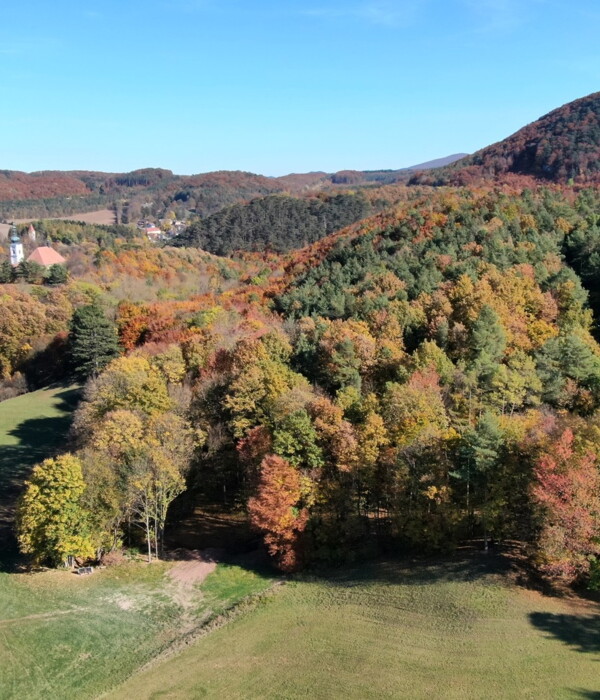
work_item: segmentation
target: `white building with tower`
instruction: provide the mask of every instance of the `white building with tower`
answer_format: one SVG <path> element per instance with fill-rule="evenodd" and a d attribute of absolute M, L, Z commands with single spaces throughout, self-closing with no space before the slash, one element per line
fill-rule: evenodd
<path fill-rule="evenodd" d="M 23 244 L 17 233 L 16 225 L 13 223 L 10 230 L 10 262 L 12 266 L 17 267 L 24 259 L 24 253 Z"/>

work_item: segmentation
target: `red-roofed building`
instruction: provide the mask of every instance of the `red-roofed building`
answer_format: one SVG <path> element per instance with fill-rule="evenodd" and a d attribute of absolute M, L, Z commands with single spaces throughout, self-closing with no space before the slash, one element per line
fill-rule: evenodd
<path fill-rule="evenodd" d="M 66 259 L 53 249 L 47 246 L 41 246 L 34 250 L 27 259 L 27 262 L 34 262 L 45 267 L 49 267 L 56 264 L 66 264 Z"/>
<path fill-rule="evenodd" d="M 145 232 L 148 238 L 149 239 L 155 241 L 163 238 L 164 234 L 162 230 L 155 226 L 145 227 Z"/>

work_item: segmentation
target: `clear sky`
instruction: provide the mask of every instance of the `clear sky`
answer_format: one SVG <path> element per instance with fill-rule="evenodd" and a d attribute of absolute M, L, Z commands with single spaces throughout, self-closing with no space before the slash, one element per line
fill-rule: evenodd
<path fill-rule="evenodd" d="M 2 0 L 0 10 L 0 87 L 2 91 L 0 168 L 21 170 L 70 169 L 125 171 L 142 167 L 165 167 L 182 174 L 237 168 L 269 175 L 320 170 L 397 168 L 457 152 L 471 152 L 500 139 L 555 107 L 600 89 L 600 0 L 144 0 Z"/>

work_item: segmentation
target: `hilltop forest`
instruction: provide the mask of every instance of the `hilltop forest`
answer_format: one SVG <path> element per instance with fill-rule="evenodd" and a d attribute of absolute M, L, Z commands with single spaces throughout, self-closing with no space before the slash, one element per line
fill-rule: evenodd
<path fill-rule="evenodd" d="M 340 562 L 382 551 L 446 551 L 473 537 L 487 543 L 509 539 L 525 542 L 532 563 L 542 575 L 565 582 L 600 586 L 600 296 L 600 200 L 591 150 L 598 156 L 598 95 L 593 95 L 527 127 L 526 140 L 556 148 L 556 157 L 545 154 L 524 182 L 474 177 L 469 187 L 425 184 L 354 184 L 345 191 L 297 196 L 261 192 L 248 203 L 233 203 L 192 223 L 176 247 L 158 247 L 116 228 L 46 222 L 68 261 L 71 278 L 61 285 L 5 284 L 0 289 L 0 361 L 6 394 L 73 374 L 87 383 L 76 413 L 68 451 L 35 467 L 18 507 L 18 535 L 22 551 L 38 561 L 97 558 L 123 544 L 133 522 L 149 558 L 162 555 L 173 503 L 210 502 L 244 514 L 281 570 L 291 571 L 320 562 Z M 574 119 L 586 135 L 565 145 L 564 125 Z M 522 160 L 513 136 L 493 153 L 511 152 L 511 167 Z M 426 175 L 441 183 L 460 163 Z M 465 167 L 484 167 L 478 154 Z M 56 519 L 58 501 L 69 517 Z"/>

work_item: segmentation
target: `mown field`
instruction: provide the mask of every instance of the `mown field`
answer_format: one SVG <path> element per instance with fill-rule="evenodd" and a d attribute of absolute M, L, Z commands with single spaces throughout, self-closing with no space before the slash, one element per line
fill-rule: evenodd
<path fill-rule="evenodd" d="M 508 584 L 506 579 L 489 572 L 489 561 L 482 555 L 429 564 L 383 563 L 367 565 L 326 578 L 305 579 L 285 585 L 258 608 L 194 644 L 184 652 L 137 675 L 108 697 L 115 698 L 358 698 L 600 698 L 600 609 L 592 604 L 551 598 Z"/>

